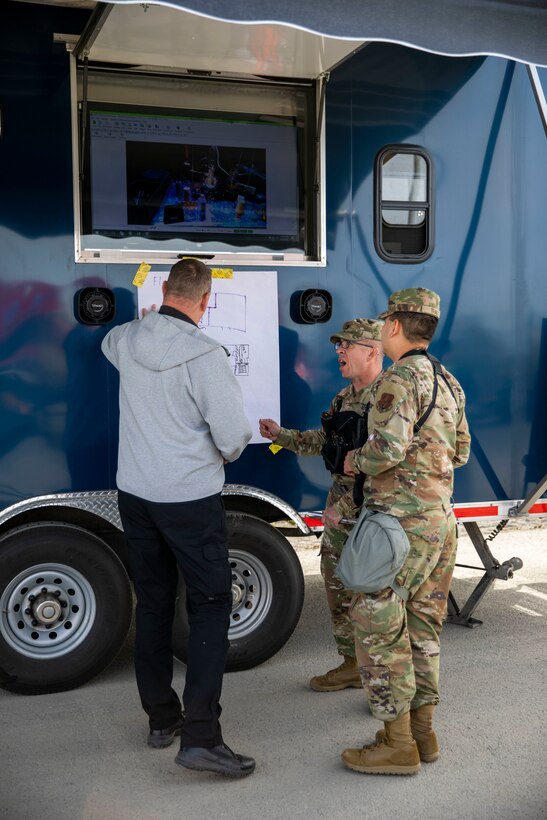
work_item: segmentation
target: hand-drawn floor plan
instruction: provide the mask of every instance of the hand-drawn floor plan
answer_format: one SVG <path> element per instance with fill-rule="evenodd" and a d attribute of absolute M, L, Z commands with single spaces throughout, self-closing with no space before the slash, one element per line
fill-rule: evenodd
<path fill-rule="evenodd" d="M 200 324 L 204 329 L 217 328 L 221 328 L 227 330 L 237 330 L 245 332 L 247 328 L 246 308 L 247 297 L 243 294 L 235 293 L 220 293 L 215 288 L 215 282 L 220 280 L 213 280 L 213 284 L 210 301 Z"/>
<path fill-rule="evenodd" d="M 230 352 L 230 363 L 242 389 L 247 415 L 253 429 L 253 443 L 264 443 L 258 432 L 258 418 L 263 417 L 278 419 L 280 414 L 277 273 L 270 271 L 234 271 L 230 278 L 213 277 L 210 301 L 200 323 L 202 331 L 223 345 Z M 150 271 L 142 287 L 138 289 L 138 314 L 141 318 L 144 310 L 159 309 L 162 302 L 162 283 L 168 278 L 168 271 Z"/>

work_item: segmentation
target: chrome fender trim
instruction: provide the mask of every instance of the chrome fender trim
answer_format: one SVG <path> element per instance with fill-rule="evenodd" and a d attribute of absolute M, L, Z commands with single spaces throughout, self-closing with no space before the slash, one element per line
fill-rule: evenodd
<path fill-rule="evenodd" d="M 291 520 L 304 535 L 309 535 L 313 532 L 297 511 L 276 495 L 252 486 L 237 484 L 226 484 L 223 489 L 222 496 L 236 496 L 253 498 L 257 500 L 262 501 L 278 509 L 283 516 Z"/>
<path fill-rule="evenodd" d="M 123 530 L 118 510 L 116 490 L 97 491 L 70 493 L 62 493 L 39 496 L 24 500 L 6 508 L 0 513 L 0 526 L 22 513 L 37 509 L 58 506 L 70 507 L 83 510 L 102 518 L 119 530 Z M 298 512 L 276 495 L 252 486 L 236 484 L 226 484 L 222 491 L 222 496 L 243 497 L 252 498 L 266 503 L 280 511 L 280 516 L 291 520 L 304 535 L 311 535 L 312 531 Z"/>

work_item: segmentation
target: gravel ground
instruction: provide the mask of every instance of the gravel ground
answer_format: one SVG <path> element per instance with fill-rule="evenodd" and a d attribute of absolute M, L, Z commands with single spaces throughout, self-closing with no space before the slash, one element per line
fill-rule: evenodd
<path fill-rule="evenodd" d="M 225 676 L 223 726 L 226 740 L 232 747 L 257 759 L 256 773 L 243 781 L 231 781 L 181 769 L 173 764 L 176 746 L 158 752 L 145 746 L 146 728 L 132 677 L 132 635 L 113 665 L 96 680 L 72 692 L 24 698 L 0 690 L 1 752 L 0 817 L 10 820 L 196 820 L 211 817 L 232 820 L 307 818 L 384 820 L 391 816 L 414 820 L 533 820 L 547 817 L 547 769 L 545 751 L 547 736 L 546 622 L 547 614 L 547 530 L 511 524 L 490 545 L 499 562 L 518 555 L 525 564 L 512 580 L 495 582 L 475 613 L 484 623 L 474 630 L 448 624 L 443 632 L 442 699 L 436 718 L 442 757 L 412 777 L 374 777 L 348 772 L 339 761 L 342 749 L 370 741 L 379 725 L 370 715 L 359 689 L 319 695 L 307 687 L 308 678 L 336 664 L 314 538 L 292 540 L 306 572 L 306 598 L 300 623 L 286 646 L 273 658 L 254 670 Z M 453 589 L 459 603 L 464 601 L 482 575 L 482 570 L 457 568 Z M 477 555 L 466 536 L 462 536 L 457 560 L 478 566 Z M 182 689 L 185 668 L 177 663 L 175 686 Z"/>

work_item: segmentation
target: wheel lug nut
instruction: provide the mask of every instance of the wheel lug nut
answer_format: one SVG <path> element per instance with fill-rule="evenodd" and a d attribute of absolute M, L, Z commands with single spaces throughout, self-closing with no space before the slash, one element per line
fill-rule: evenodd
<path fill-rule="evenodd" d="M 28 600 L 31 602 L 33 602 L 35 599 L 35 595 L 31 594 L 28 596 Z"/>
<path fill-rule="evenodd" d="M 58 622 L 62 622 L 64 620 L 64 616 L 61 614 L 58 619 Z"/>
<path fill-rule="evenodd" d="M 61 606 L 62 608 L 66 608 L 67 604 L 66 601 L 61 601 Z"/>
<path fill-rule="evenodd" d="M 31 608 L 29 608 L 27 607 L 24 611 L 24 612 L 26 615 L 30 615 L 32 612 Z"/>
<path fill-rule="evenodd" d="M 31 622 L 32 626 L 34 626 L 34 627 L 38 626 L 38 621 L 34 619 Z"/>
<path fill-rule="evenodd" d="M 53 593 L 54 596 L 58 598 L 61 594 L 60 590 L 55 590 Z"/>
<path fill-rule="evenodd" d="M 43 593 L 47 593 L 47 587 L 42 587 L 41 592 Z"/>

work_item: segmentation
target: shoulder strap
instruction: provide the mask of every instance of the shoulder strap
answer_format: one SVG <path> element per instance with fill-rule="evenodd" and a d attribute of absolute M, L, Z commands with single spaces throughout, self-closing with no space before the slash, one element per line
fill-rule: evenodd
<path fill-rule="evenodd" d="M 429 417 L 435 405 L 437 396 L 438 388 L 437 372 L 435 367 L 433 368 L 434 378 L 434 384 L 433 388 L 431 401 L 429 405 L 422 416 L 418 420 L 414 425 L 414 434 L 417 435 Z"/>
<path fill-rule="evenodd" d="M 417 348 L 409 351 L 402 356 L 401 359 L 415 355 L 424 355 L 430 362 L 433 369 L 434 383 L 431 402 L 424 413 L 415 424 L 413 429 L 415 435 L 419 433 L 421 429 L 429 417 L 435 405 L 438 391 L 438 379 L 439 375 L 443 379 L 457 404 L 457 400 L 451 386 L 442 369 L 440 361 L 425 349 L 421 348 Z"/>
<path fill-rule="evenodd" d="M 426 354 L 428 358 L 432 364 L 435 374 L 443 379 L 456 403 L 458 404 L 456 396 L 448 379 L 443 371 L 442 366 L 439 360 L 431 354 L 427 352 Z"/>

